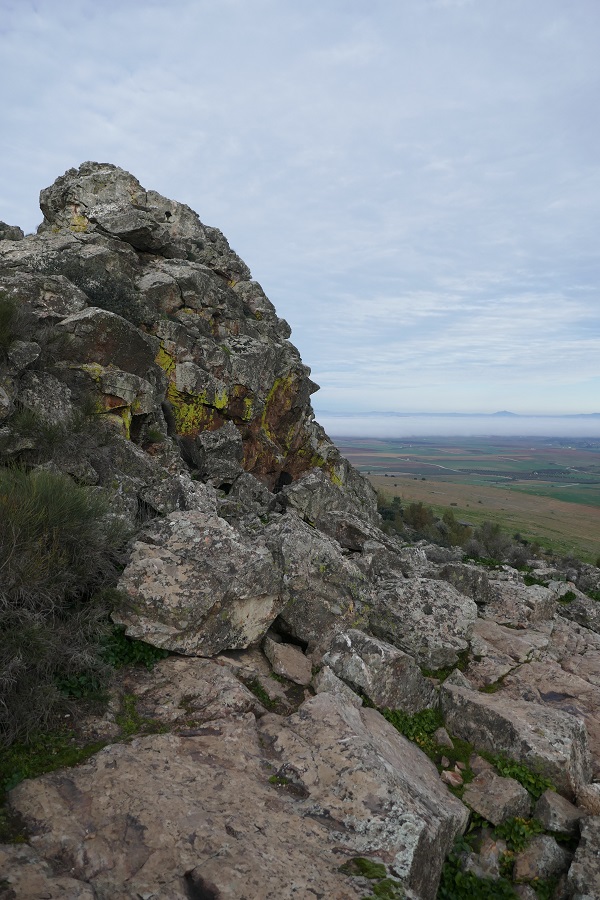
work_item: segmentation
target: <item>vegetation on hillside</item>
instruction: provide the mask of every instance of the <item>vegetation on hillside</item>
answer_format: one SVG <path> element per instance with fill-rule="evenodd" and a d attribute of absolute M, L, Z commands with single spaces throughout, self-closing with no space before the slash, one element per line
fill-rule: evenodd
<path fill-rule="evenodd" d="M 61 686 L 74 678 L 85 678 L 91 683 L 101 684 L 106 667 L 99 650 L 100 642 L 107 629 L 106 588 L 115 584 L 125 535 L 121 523 L 111 515 L 107 501 L 98 492 L 76 485 L 69 477 L 39 469 L 30 471 L 15 467 L 0 468 L 0 714 L 0 739 L 4 744 L 27 736 L 48 722 L 66 698 Z"/>
<path fill-rule="evenodd" d="M 440 515 L 421 501 L 404 504 L 399 496 L 389 497 L 381 492 L 378 497 L 378 507 L 383 520 L 383 528 L 390 533 L 395 533 L 407 540 L 425 540 L 446 548 L 457 547 L 463 550 L 466 557 L 483 564 L 507 564 L 519 569 L 527 568 L 528 561 L 536 557 L 542 557 L 565 570 L 578 572 L 582 567 L 581 561 L 571 555 L 559 558 L 541 548 L 537 542 L 530 542 L 518 532 L 512 535 L 497 522 L 485 521 L 476 526 L 458 521 L 452 509 L 447 509 Z M 596 561 L 596 566 L 600 566 L 600 556 Z"/>

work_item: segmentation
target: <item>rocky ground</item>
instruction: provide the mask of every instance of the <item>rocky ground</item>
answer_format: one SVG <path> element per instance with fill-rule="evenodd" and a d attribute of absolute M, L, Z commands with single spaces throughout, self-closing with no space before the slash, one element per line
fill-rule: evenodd
<path fill-rule="evenodd" d="M 131 636 L 172 652 L 150 672 L 123 669 L 105 716 L 79 723 L 80 730 L 106 744 L 83 765 L 22 782 L 10 792 L 10 803 L 28 825 L 29 842 L 0 846 L 0 898 L 133 898 L 137 899 L 400 898 L 537 896 L 586 900 L 600 895 L 600 605 L 588 595 L 600 590 L 600 570 L 588 565 L 570 574 L 533 559 L 529 578 L 507 565 L 488 570 L 463 560 L 462 551 L 405 543 L 380 531 L 374 494 L 315 423 L 308 398 L 314 387 L 281 319 L 220 232 L 204 226 L 190 209 L 142 188 L 132 176 L 113 166 L 86 162 L 41 193 L 44 224 L 35 236 L 1 226 L 0 289 L 19 303 L 25 326 L 10 344 L 0 370 L 0 436 L 3 459 L 62 473 L 111 497 L 113 511 L 136 532 L 121 579 L 122 600 L 114 617 Z M 110 441 L 65 438 L 51 451 L 22 426 L 24 409 L 43 423 L 69 423 L 91 400 L 112 432 Z"/>

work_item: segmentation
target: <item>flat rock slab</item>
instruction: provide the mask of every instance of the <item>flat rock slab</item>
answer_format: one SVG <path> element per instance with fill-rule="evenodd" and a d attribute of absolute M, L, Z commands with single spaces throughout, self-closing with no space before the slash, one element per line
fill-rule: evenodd
<path fill-rule="evenodd" d="M 352 847 L 356 856 L 375 854 L 403 884 L 423 900 L 431 900 L 435 897 L 443 862 L 457 834 L 464 831 L 469 811 L 444 786 L 435 767 L 422 751 L 398 733 L 375 709 L 346 706 L 331 694 L 322 693 L 303 704 L 299 711 L 283 721 L 272 715 L 259 720 L 261 735 L 279 775 L 289 779 L 297 790 L 304 794 L 297 811 L 309 821 L 314 819 L 327 824 L 329 839 L 341 847 Z"/>
<path fill-rule="evenodd" d="M 579 785 L 588 783 L 592 777 L 587 735 L 584 724 L 574 716 L 531 703 L 509 699 L 497 694 L 482 694 L 446 683 L 442 687 L 441 697 L 443 716 L 450 732 L 473 744 L 475 748 L 505 755 L 550 778 L 560 792 L 573 799 Z"/>
<path fill-rule="evenodd" d="M 126 692 L 136 694 L 138 714 L 171 726 L 186 726 L 191 720 L 195 723 L 244 715 L 249 712 L 261 715 L 266 711 L 257 698 L 226 666 L 209 659 L 172 656 L 158 662 L 150 672 L 136 668 L 126 672 L 122 686 Z"/>
<path fill-rule="evenodd" d="M 517 664 L 527 662 L 539 658 L 542 652 L 550 644 L 550 635 L 544 631 L 531 629 L 517 630 L 501 625 L 490 619 L 481 618 L 474 624 L 472 636 L 480 638 L 495 648 L 497 652 L 507 655 Z"/>
<path fill-rule="evenodd" d="M 152 896 L 153 900 L 187 900 L 191 897 L 218 897 L 224 900 L 239 900 L 243 897 L 276 900 L 287 897 L 327 896 L 358 900 L 366 893 L 337 869 L 355 854 L 330 841 L 329 828 L 315 817 L 302 818 L 295 813 L 296 798 L 269 782 L 271 771 L 263 761 L 252 716 L 245 722 L 211 723 L 195 736 L 156 735 L 105 748 L 85 766 L 58 772 L 19 785 L 10 798 L 35 831 L 31 842 L 38 853 L 49 860 L 60 858 L 71 871 L 72 877 L 90 885 L 96 897 L 116 897 L 131 900 Z"/>
<path fill-rule="evenodd" d="M 476 812 L 494 825 L 498 825 L 507 819 L 513 817 L 528 817 L 531 806 L 531 801 L 527 790 L 514 779 L 501 777 L 489 769 L 477 775 L 467 786 L 464 792 L 463 801 Z"/>
<path fill-rule="evenodd" d="M 421 666 L 433 670 L 456 664 L 459 653 L 467 649 L 473 626 L 477 616 L 477 607 L 475 601 L 459 592 L 445 581 L 416 577 L 412 578 L 389 580 L 378 590 L 369 619 L 370 630 L 380 639 L 390 643 L 413 656 Z"/>
<path fill-rule="evenodd" d="M 353 688 L 365 694 L 376 706 L 402 710 L 411 714 L 433 706 L 437 703 L 437 694 L 431 681 L 423 676 L 415 661 L 411 656 L 395 647 L 355 629 L 337 634 L 323 660 L 336 675 Z"/>
<path fill-rule="evenodd" d="M 441 784 L 435 767 L 419 749 L 399 735 L 374 709 L 359 710 L 323 693 L 306 703 L 288 720 L 271 714 L 260 720 L 259 731 L 252 713 L 236 719 L 210 721 L 187 734 L 155 734 L 105 748 L 83 765 L 23 782 L 11 792 L 11 804 L 23 815 L 32 833 L 31 844 L 42 867 L 58 859 L 79 891 L 79 882 L 93 890 L 93 897 L 165 900 L 187 900 L 191 897 L 258 898 L 266 900 L 318 896 L 360 900 L 367 893 L 365 881 L 340 872 L 340 866 L 356 856 L 368 856 L 382 863 L 421 900 L 434 899 L 443 861 L 457 833 L 465 828 L 468 812 Z M 73 900 L 88 900 L 88 893 L 72 893 Z M 22 893 L 19 900 L 39 895 Z"/>
<path fill-rule="evenodd" d="M 600 769 L 600 685 L 593 684 L 580 676 L 564 670 L 561 664 L 551 659 L 545 659 L 522 666 L 508 675 L 502 686 L 502 694 L 508 698 L 523 699 L 549 709 L 562 711 L 580 719 L 585 725 L 588 733 L 594 771 Z"/>

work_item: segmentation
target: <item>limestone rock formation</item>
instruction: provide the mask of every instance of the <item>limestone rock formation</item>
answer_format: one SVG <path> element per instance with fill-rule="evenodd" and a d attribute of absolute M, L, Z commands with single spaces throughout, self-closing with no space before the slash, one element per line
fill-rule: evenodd
<path fill-rule="evenodd" d="M 551 565 L 536 570 L 548 585 L 529 585 L 515 568 L 487 571 L 463 559 L 462 550 L 403 542 L 381 530 L 374 492 L 315 422 L 309 398 L 317 387 L 289 338 L 291 331 L 219 230 L 205 225 L 190 208 L 142 187 L 132 175 L 110 164 L 88 162 L 68 172 L 40 194 L 44 221 L 34 236 L 0 223 L 0 300 L 9 323 L 0 350 L 0 464 L 60 474 L 109 500 L 113 522 L 126 524 L 130 534 L 113 617 L 131 637 L 174 652 L 151 671 L 121 670 L 104 713 L 77 724 L 82 734 L 107 745 L 84 765 L 24 781 L 11 791 L 10 802 L 29 828 L 28 844 L 0 846 L 0 896 L 16 900 L 38 897 L 239 900 L 383 896 L 434 900 L 446 856 L 475 809 L 492 823 L 529 814 L 533 801 L 526 777 L 550 779 L 557 790 L 544 793 L 534 809 L 546 832 L 518 860 L 518 878 L 559 877 L 569 899 L 599 893 L 596 855 L 600 785 L 600 606 L 589 594 L 600 589 L 600 569 L 584 565 L 562 581 Z M 464 872 L 499 879 L 507 846 L 488 826 L 481 831 L 478 851 L 462 856 Z M 572 862 L 552 836 L 568 832 L 574 840 L 583 835 Z M 400 733 L 371 705 L 396 710 Z M 504 777 L 498 757 L 506 757 L 516 778 Z M 461 738 L 472 745 L 460 761 Z M 125 729 L 123 709 L 134 710 Z"/>

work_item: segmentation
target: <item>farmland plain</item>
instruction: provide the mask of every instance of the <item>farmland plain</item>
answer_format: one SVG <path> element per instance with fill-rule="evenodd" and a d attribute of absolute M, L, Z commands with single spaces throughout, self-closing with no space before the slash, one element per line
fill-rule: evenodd
<path fill-rule="evenodd" d="M 458 438 L 444 437 L 393 439 L 339 438 L 334 439 L 342 453 L 371 481 L 375 488 L 390 497 L 398 496 L 407 502 L 422 501 L 439 512 L 451 508 L 458 519 L 476 525 L 487 519 L 561 554 L 571 553 L 594 562 L 600 554 L 600 438 L 462 437 Z"/>

